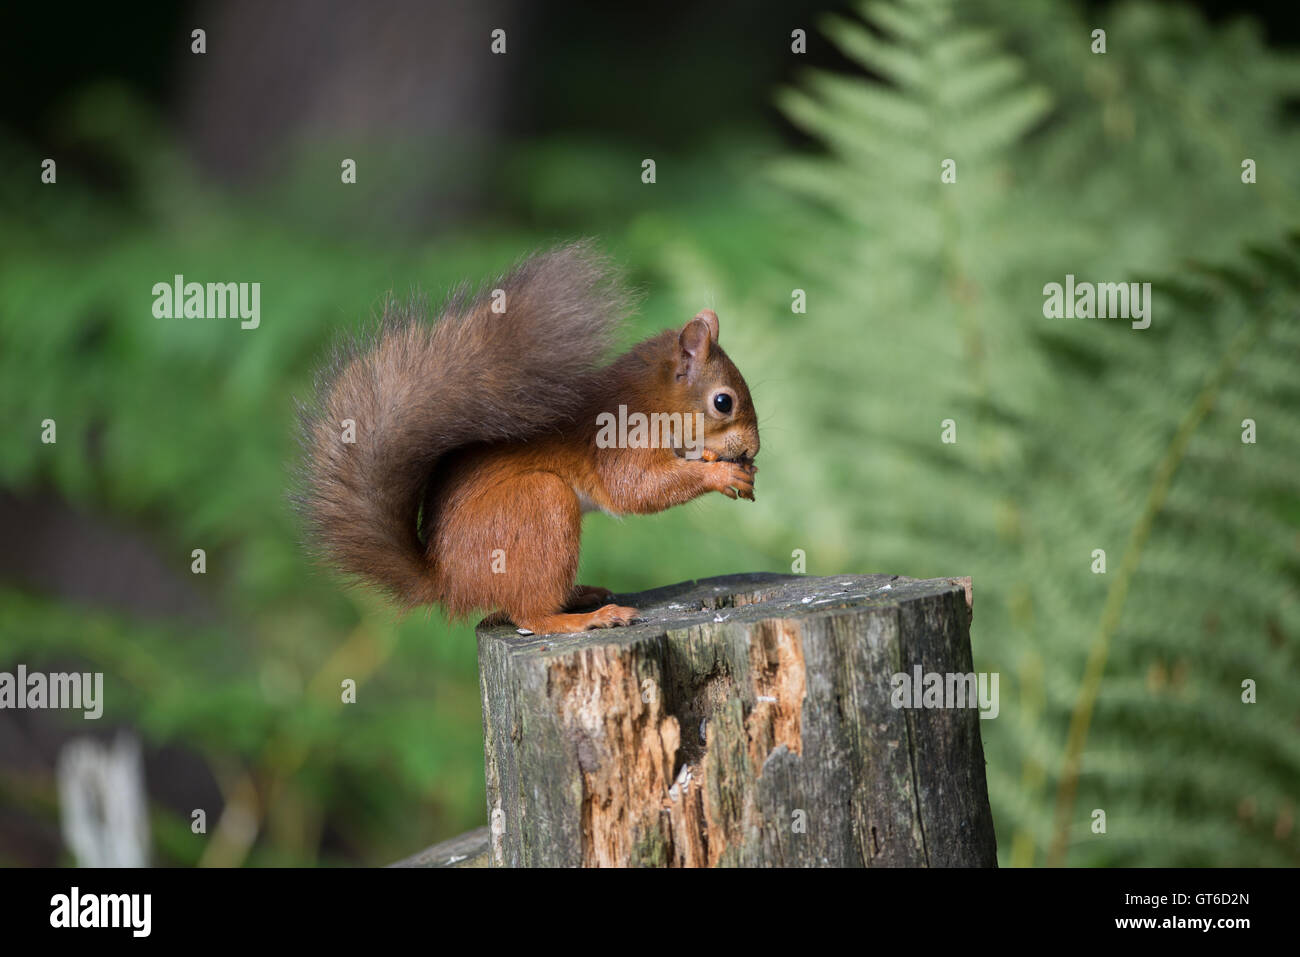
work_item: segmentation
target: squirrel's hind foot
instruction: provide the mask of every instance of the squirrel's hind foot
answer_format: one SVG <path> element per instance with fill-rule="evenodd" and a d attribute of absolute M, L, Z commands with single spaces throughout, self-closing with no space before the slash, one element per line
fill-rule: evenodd
<path fill-rule="evenodd" d="M 517 625 L 536 634 L 573 633 L 596 629 L 628 625 L 636 619 L 638 612 L 635 608 L 608 604 L 592 612 L 556 614 L 516 621 Z"/>

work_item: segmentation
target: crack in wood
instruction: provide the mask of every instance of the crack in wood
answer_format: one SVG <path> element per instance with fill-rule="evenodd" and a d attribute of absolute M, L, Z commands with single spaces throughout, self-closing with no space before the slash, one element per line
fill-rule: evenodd
<path fill-rule="evenodd" d="M 546 686 L 564 726 L 575 740 L 582 781 L 582 864 L 589 866 L 627 865 L 642 856 L 659 854 L 669 866 L 717 865 L 727 848 L 743 841 L 745 832 L 762 826 L 761 813 L 753 801 L 766 759 L 779 748 L 801 754 L 800 722 L 806 683 L 798 626 L 792 621 L 764 621 L 748 638 L 748 675 L 737 675 L 719 665 L 693 687 L 662 683 L 658 663 L 614 646 L 584 649 L 580 654 L 550 661 Z M 697 714 L 707 727 L 703 746 L 683 742 L 681 726 L 691 727 Z M 733 704 L 740 707 L 741 722 L 713 720 L 718 709 L 731 712 Z M 739 802 L 720 801 L 720 794 L 743 796 Z"/>

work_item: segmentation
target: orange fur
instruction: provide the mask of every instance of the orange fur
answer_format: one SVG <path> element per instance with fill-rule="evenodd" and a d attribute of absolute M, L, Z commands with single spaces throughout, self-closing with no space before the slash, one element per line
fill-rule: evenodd
<path fill-rule="evenodd" d="M 604 589 L 575 586 L 584 505 L 617 514 L 654 513 L 711 491 L 752 499 L 758 439 L 757 421 L 745 381 L 718 344 L 718 317 L 707 309 L 681 328 L 648 339 L 604 367 L 598 363 L 623 302 L 617 283 L 587 247 L 578 244 L 533 258 L 497 282 L 506 291 L 507 313 L 491 314 L 481 300 L 454 300 L 437 323 L 428 323 L 409 310 L 387 318 L 376 340 L 345 349 L 304 418 L 307 455 L 302 506 L 319 548 L 342 570 L 377 584 L 408 605 L 439 602 L 454 616 L 496 609 L 520 626 L 541 634 L 629 623 L 636 611 L 613 603 L 584 614 L 567 610 L 610 595 Z M 601 413 L 617 414 L 620 404 L 630 413 L 704 413 L 704 459 L 687 459 L 680 448 L 600 448 L 597 441 Z M 340 444 L 334 422 L 350 418 L 358 424 L 355 444 Z M 726 415 L 712 405 L 720 390 L 733 399 Z"/>

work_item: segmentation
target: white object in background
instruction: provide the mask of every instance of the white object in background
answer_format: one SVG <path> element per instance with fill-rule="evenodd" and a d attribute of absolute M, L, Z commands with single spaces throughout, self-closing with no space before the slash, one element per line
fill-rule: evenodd
<path fill-rule="evenodd" d="M 109 746 L 90 738 L 77 738 L 65 743 L 56 762 L 62 833 L 67 846 L 81 867 L 147 867 L 149 852 L 149 835 L 141 749 L 137 737 L 122 733 Z"/>

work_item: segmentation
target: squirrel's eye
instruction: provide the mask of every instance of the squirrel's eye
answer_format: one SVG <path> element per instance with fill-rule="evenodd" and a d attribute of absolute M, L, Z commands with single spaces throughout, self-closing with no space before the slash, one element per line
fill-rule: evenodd
<path fill-rule="evenodd" d="M 733 405 L 733 401 L 731 396 L 724 392 L 719 392 L 713 396 L 713 403 L 714 407 L 719 413 L 728 414 L 732 411 Z"/>

